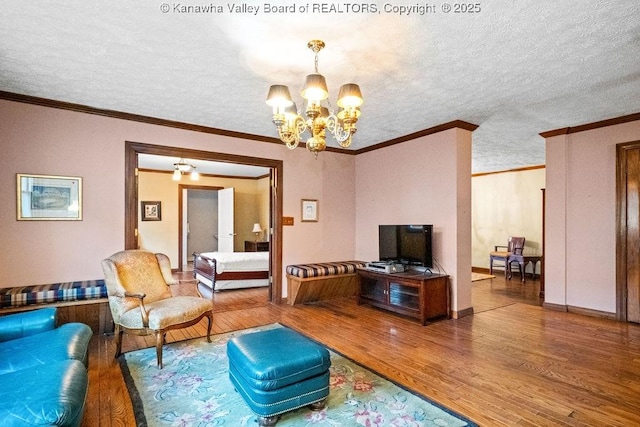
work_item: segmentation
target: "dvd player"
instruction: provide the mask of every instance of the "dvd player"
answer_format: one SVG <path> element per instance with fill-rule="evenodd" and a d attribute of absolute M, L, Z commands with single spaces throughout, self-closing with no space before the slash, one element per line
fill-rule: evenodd
<path fill-rule="evenodd" d="M 405 267 L 403 264 L 378 261 L 380 262 L 370 262 L 366 264 L 366 269 L 373 271 L 388 273 L 396 273 L 405 271 Z"/>

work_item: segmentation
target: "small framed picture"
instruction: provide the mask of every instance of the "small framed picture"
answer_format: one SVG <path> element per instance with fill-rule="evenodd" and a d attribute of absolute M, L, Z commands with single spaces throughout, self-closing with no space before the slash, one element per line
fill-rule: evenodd
<path fill-rule="evenodd" d="M 301 222 L 318 222 L 318 201 L 310 199 L 302 199 L 301 206 L 302 211 L 301 214 Z"/>
<path fill-rule="evenodd" d="M 161 221 L 161 201 L 141 201 L 141 207 L 142 221 Z"/>
<path fill-rule="evenodd" d="M 82 177 L 23 174 L 17 174 L 17 220 L 82 220 Z"/>

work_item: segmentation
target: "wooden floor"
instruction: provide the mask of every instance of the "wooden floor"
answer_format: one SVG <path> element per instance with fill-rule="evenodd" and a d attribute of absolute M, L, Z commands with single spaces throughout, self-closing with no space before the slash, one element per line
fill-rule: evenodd
<path fill-rule="evenodd" d="M 640 326 L 543 309 L 538 298 L 539 282 L 529 280 L 523 285 L 518 280 L 506 281 L 499 273 L 497 278 L 473 282 L 473 302 L 475 314 L 458 320 L 442 320 L 422 327 L 415 321 L 366 306 L 358 306 L 353 299 L 342 299 L 324 303 L 295 306 L 268 304 L 265 289 L 221 292 L 215 295 L 215 334 L 276 322 L 292 327 L 373 370 L 464 415 L 484 426 L 621 426 L 640 425 Z M 135 426 L 131 404 L 117 361 L 113 360 L 114 341 L 112 336 L 93 336 L 90 353 L 90 388 L 83 426 Z M 205 335 L 206 320 L 188 330 L 171 334 L 168 338 L 169 342 Z M 152 346 L 151 340 L 124 336 L 123 351 Z M 173 287 L 175 293 L 190 293 L 192 287 L 187 282 Z"/>

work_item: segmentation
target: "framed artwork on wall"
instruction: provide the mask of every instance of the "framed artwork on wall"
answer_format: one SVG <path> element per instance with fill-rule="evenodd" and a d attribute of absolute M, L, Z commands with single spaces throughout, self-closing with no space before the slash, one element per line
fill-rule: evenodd
<path fill-rule="evenodd" d="M 82 177 L 25 174 L 17 174 L 17 220 L 82 220 Z"/>
<path fill-rule="evenodd" d="M 306 199 L 302 199 L 301 207 L 302 211 L 301 216 L 301 222 L 318 222 L 318 200 Z"/>
<path fill-rule="evenodd" d="M 141 221 L 161 221 L 161 201 L 141 201 Z"/>

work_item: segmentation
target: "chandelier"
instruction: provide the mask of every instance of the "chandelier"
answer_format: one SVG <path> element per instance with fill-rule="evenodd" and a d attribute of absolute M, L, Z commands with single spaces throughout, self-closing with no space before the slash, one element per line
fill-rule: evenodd
<path fill-rule="evenodd" d="M 361 113 L 359 108 L 363 101 L 359 86 L 353 83 L 345 84 L 340 88 L 337 104 L 340 110 L 335 114 L 328 99 L 328 92 L 325 77 L 318 72 L 318 52 L 326 46 L 322 40 L 310 40 L 306 46 L 315 53 L 315 73 L 307 75 L 304 87 L 300 93 L 306 102 L 304 106 L 304 117 L 296 111 L 296 104 L 292 101 L 288 87 L 284 85 L 272 85 L 269 90 L 266 103 L 273 108 L 273 122 L 277 127 L 280 140 L 284 142 L 289 149 L 294 149 L 298 146 L 302 134 L 308 130 L 311 136 L 306 142 L 306 146 L 315 156 L 326 148 L 325 130 L 329 130 L 341 147 L 345 148 L 350 146 L 353 135 L 357 131 L 356 124 Z M 321 104 L 326 99 L 328 108 Z"/>
<path fill-rule="evenodd" d="M 180 159 L 178 163 L 174 163 L 174 170 L 172 178 L 175 181 L 180 181 L 183 174 L 190 173 L 190 178 L 193 182 L 199 180 L 199 174 L 196 170 L 195 166 L 185 162 L 184 159 Z"/>

